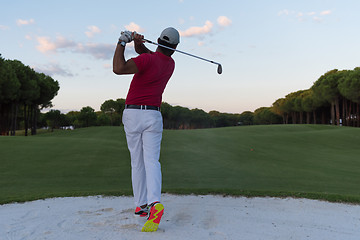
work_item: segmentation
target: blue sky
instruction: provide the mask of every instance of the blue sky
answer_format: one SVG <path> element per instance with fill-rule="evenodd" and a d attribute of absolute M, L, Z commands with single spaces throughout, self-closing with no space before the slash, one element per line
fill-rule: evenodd
<path fill-rule="evenodd" d="M 360 2 L 356 0 L 299 0 L 295 1 L 237 0 L 206 0 L 117 1 L 113 0 L 93 1 L 70 1 L 16 0 L 1 2 L 0 29 L 0 52 L 3 58 L 19 60 L 38 71 L 50 75 L 60 83 L 60 91 L 53 100 L 54 108 L 66 112 L 70 110 L 78 110 L 88 105 L 98 110 L 104 101 L 110 99 L 125 98 L 131 81 L 131 76 L 116 76 L 112 71 L 112 58 L 121 30 L 135 30 L 143 34 L 147 39 L 155 41 L 164 27 L 173 26 L 181 32 L 181 42 L 177 49 L 221 63 L 223 67 L 223 74 L 217 74 L 216 65 L 177 53 L 173 57 L 176 62 L 176 68 L 163 96 L 163 101 L 192 109 L 199 108 L 206 111 L 217 110 L 221 112 L 236 113 L 271 106 L 273 102 L 291 92 L 309 88 L 325 72 L 334 69 L 351 69 L 360 66 L 360 46 L 359 42 Z M 131 43 L 126 50 L 126 58 L 136 57 Z M 146 45 L 153 51 L 157 48 L 152 45 Z"/>

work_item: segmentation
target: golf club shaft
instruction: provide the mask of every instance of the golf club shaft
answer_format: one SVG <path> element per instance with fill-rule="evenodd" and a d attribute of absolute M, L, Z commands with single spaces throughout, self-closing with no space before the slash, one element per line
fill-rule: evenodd
<path fill-rule="evenodd" d="M 194 55 L 188 53 L 175 49 L 172 48 L 161 44 L 156 43 L 146 39 L 143 39 L 145 42 L 156 45 L 162 47 L 178 52 L 179 52 L 186 55 L 200 59 L 214 64 L 221 65 L 221 64 L 204 58 Z"/>

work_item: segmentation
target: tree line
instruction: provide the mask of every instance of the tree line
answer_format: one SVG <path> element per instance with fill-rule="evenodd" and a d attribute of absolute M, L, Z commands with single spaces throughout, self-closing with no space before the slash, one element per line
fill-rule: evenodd
<path fill-rule="evenodd" d="M 246 111 L 240 114 L 223 113 L 216 111 L 211 111 L 208 113 L 201 109 L 191 109 L 180 106 L 173 106 L 165 102 L 163 102 L 161 106 L 161 111 L 163 118 L 163 123 L 164 129 L 189 129 L 210 128 L 234 126 L 246 125 L 275 124 L 281 123 L 281 117 L 272 112 L 270 108 L 264 107 L 258 109 L 254 112 Z M 84 107 L 79 111 L 71 111 L 65 114 L 60 112 L 59 110 L 50 110 L 49 112 L 40 114 L 39 127 L 44 127 L 52 129 L 66 128 L 78 128 L 96 126 L 120 126 L 122 123 L 122 115 L 125 108 L 125 99 L 120 98 L 115 100 L 111 99 L 104 102 L 100 107 L 100 111 L 96 111 L 90 106 Z"/>
<path fill-rule="evenodd" d="M 29 134 L 27 129 L 31 129 L 31 134 L 36 134 L 38 123 L 38 119 L 40 114 L 40 110 L 52 106 L 51 101 L 57 94 L 60 87 L 57 81 L 42 73 L 38 73 L 28 66 L 17 60 L 6 60 L 0 55 L 0 135 L 15 135 L 15 131 L 20 128 L 25 129 L 25 135 Z"/>
<path fill-rule="evenodd" d="M 191 109 L 180 106 L 173 106 L 165 102 L 161 106 L 165 129 L 190 129 L 262 124 L 333 124 L 360 127 L 359 109 L 360 97 L 360 67 L 352 70 L 344 70 L 340 71 L 336 69 L 326 72 L 315 82 L 311 88 L 290 93 L 283 98 L 278 99 L 269 107 L 260 107 L 253 112 L 247 111 L 240 114 L 223 113 L 216 111 L 205 112 L 201 109 Z M 79 111 L 72 111 L 64 114 L 57 110 L 51 110 L 46 113 L 39 112 L 44 108 L 52 107 L 51 101 L 57 94 L 60 88 L 58 82 L 43 73 L 39 73 L 17 60 L 6 60 L 2 58 L 0 53 L 0 135 L 15 135 L 15 130 L 24 129 L 27 136 L 29 128 L 33 136 L 38 128 L 42 127 L 51 129 L 69 127 L 77 128 L 95 126 L 121 126 L 122 114 L 125 107 L 125 99 L 106 100 L 97 112 L 89 106 L 83 108 Z"/>
<path fill-rule="evenodd" d="M 161 108 L 163 119 L 163 124 L 165 129 L 191 129 L 206 128 L 221 127 L 243 125 L 250 125 L 254 124 L 254 113 L 248 111 L 241 114 L 235 114 L 221 113 L 217 111 L 212 111 L 208 113 L 200 109 L 191 109 L 179 106 L 173 106 L 163 101 Z M 107 100 L 100 106 L 100 111 L 96 111 L 92 108 L 90 106 L 84 107 L 79 111 L 72 111 L 65 114 L 61 113 L 59 110 L 50 110 L 49 112 L 42 114 L 39 124 L 39 126 L 46 126 L 52 129 L 57 128 L 61 128 L 65 126 L 72 126 L 76 128 L 95 126 L 120 126 L 122 123 L 122 114 L 125 107 L 125 99 L 120 98 L 115 100 Z"/>
<path fill-rule="evenodd" d="M 324 74 L 315 82 L 311 88 L 290 93 L 283 98 L 276 100 L 272 105 L 271 110 L 278 115 L 282 117 L 282 122 L 285 124 L 291 123 L 296 124 L 310 123 L 315 124 L 327 124 L 359 127 L 360 125 L 359 105 L 360 101 L 360 68 L 358 67 L 352 70 L 344 70 L 340 71 L 336 69 L 329 71 Z"/>

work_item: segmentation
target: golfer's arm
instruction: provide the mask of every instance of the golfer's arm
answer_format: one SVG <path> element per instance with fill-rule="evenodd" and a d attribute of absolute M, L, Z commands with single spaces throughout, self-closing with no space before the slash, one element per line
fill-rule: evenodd
<path fill-rule="evenodd" d="M 134 40 L 134 44 L 135 50 L 138 54 L 149 53 L 151 52 L 143 43 L 142 41 L 138 41 Z"/>
<path fill-rule="evenodd" d="M 113 71 L 114 73 L 119 75 L 128 74 L 133 74 L 138 72 L 138 69 L 134 61 L 131 59 L 127 61 L 125 61 L 124 53 L 125 49 L 121 44 L 117 44 L 113 59 Z"/>

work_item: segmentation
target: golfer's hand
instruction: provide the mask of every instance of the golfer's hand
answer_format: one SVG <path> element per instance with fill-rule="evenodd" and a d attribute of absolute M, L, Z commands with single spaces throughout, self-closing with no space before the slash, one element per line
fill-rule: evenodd
<path fill-rule="evenodd" d="M 134 31 L 133 33 L 133 37 L 135 50 L 138 54 L 148 53 L 152 52 L 142 43 L 146 42 L 144 40 L 144 36 L 140 34 L 139 34 Z"/>
<path fill-rule="evenodd" d="M 133 36 L 132 32 L 128 31 L 124 31 L 122 32 L 121 33 L 121 37 L 120 35 L 119 41 L 127 43 L 129 43 L 133 40 Z"/>
<path fill-rule="evenodd" d="M 144 40 L 143 42 L 144 36 L 140 34 L 138 34 L 138 33 L 134 31 L 133 34 L 133 39 L 135 44 L 140 44 L 144 42 Z"/>

